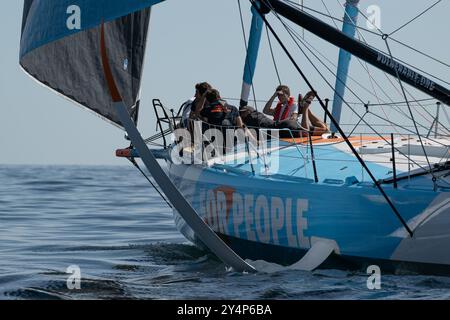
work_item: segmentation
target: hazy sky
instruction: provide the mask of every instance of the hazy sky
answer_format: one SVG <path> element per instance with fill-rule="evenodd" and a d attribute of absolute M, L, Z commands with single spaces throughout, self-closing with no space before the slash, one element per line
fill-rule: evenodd
<path fill-rule="evenodd" d="M 18 56 L 23 1 L 3 0 L 0 12 L 0 37 L 2 41 L 0 67 L 0 164 L 127 164 L 126 160 L 114 158 L 114 149 L 127 146 L 123 132 L 40 86 L 19 69 Z M 147 136 L 155 133 L 155 122 L 150 105 L 152 98 L 159 98 L 168 106 L 176 108 L 193 94 L 193 84 L 202 81 L 208 81 L 218 88 L 224 97 L 239 97 L 245 54 L 237 1 L 233 0 L 171 0 L 155 6 L 152 14 L 142 93 L 143 106 L 140 121 L 140 130 Z M 443 0 L 435 9 L 395 35 L 399 39 L 446 62 L 450 63 L 450 44 L 448 40 L 450 0 Z M 413 1 L 409 0 L 361 0 L 361 8 L 364 13 L 369 5 L 378 5 L 381 9 L 382 29 L 389 33 L 436 1 L 432 0 Z M 258 99 L 266 99 L 272 95 L 274 87 L 278 84 L 267 44 L 267 39 L 264 35 L 255 78 L 255 88 Z M 450 82 L 449 69 L 397 45 L 392 45 L 394 54 Z M 282 79 L 295 92 L 305 92 L 306 87 L 272 38 Z M 323 97 L 332 97 L 332 93 L 304 58 L 284 36 L 298 61 Z M 306 32 L 306 40 L 333 61 L 337 61 L 338 50 Z M 352 63 L 352 76 L 361 80 L 364 85 L 370 87 L 367 75 L 354 59 Z M 334 16 L 343 17 L 343 11 L 338 0 L 324 0 Z M 250 25 L 249 1 L 241 0 L 245 16 L 247 33 Z M 304 0 L 305 4 L 321 11 L 326 11 L 319 0 Z M 394 100 L 399 100 L 399 94 L 392 88 L 386 88 Z M 363 99 L 375 102 L 373 97 L 360 90 Z M 378 39 L 368 36 L 368 42 L 372 40 L 379 46 L 383 45 Z M 361 17 L 358 24 L 365 26 L 365 20 Z M 330 81 L 334 83 L 335 79 L 329 76 Z"/>

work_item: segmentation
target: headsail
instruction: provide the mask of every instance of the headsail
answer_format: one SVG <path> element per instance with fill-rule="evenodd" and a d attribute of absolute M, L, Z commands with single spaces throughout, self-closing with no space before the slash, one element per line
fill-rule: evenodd
<path fill-rule="evenodd" d="M 150 6 L 162 0 L 132 0 L 122 1 L 100 0 L 61 0 L 57 1 L 45 0 L 25 0 L 20 48 L 20 63 L 25 71 L 40 82 L 82 106 L 93 111 L 105 119 L 121 127 L 121 123 L 115 113 L 103 74 L 100 54 L 100 24 L 104 21 L 113 75 L 121 90 L 126 107 L 130 112 L 136 102 L 140 87 L 142 66 L 144 58 L 150 13 Z"/>

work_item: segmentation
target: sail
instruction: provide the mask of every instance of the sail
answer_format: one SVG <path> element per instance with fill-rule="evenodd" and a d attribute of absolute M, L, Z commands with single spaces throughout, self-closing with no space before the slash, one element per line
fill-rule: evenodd
<path fill-rule="evenodd" d="M 344 49 L 340 49 L 339 56 L 339 61 L 338 65 L 333 103 L 332 114 L 337 123 L 340 123 L 343 100 L 351 58 L 351 54 Z M 355 37 L 357 20 L 359 11 L 358 6 L 359 0 L 347 0 L 346 3 L 343 27 L 342 32 L 352 38 Z M 334 134 L 338 131 L 333 122 L 331 125 L 331 130 Z"/>
<path fill-rule="evenodd" d="M 38 81 L 121 128 L 121 123 L 113 108 L 108 86 L 104 77 L 100 51 L 101 26 L 104 25 L 105 39 L 113 74 L 125 105 L 130 113 L 136 102 L 140 87 L 150 14 L 150 7 L 162 0 L 25 0 L 24 4 L 20 50 L 20 64 L 25 71 Z"/>

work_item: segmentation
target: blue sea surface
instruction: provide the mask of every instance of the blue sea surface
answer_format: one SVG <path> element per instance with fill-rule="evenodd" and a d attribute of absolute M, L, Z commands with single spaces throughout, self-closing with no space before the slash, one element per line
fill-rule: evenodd
<path fill-rule="evenodd" d="M 175 228 L 172 212 L 134 167 L 80 166 L 0 166 L 0 299 L 450 299 L 450 278 L 418 275 L 382 275 L 381 290 L 368 290 L 367 285 L 368 276 L 364 271 L 318 270 L 312 273 L 286 270 L 275 273 L 242 274 L 230 271 L 214 256 L 193 246 Z M 81 274 L 80 289 L 68 289 L 67 281 L 71 274 L 66 273 L 68 266 L 79 266 Z"/>

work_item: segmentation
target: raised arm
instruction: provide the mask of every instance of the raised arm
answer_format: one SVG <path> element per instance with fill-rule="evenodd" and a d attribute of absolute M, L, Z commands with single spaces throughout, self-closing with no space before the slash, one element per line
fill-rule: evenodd
<path fill-rule="evenodd" d="M 206 102 L 206 90 L 205 93 L 199 98 L 194 101 L 194 109 L 193 116 L 198 119 L 202 110 L 203 109 Z"/>
<path fill-rule="evenodd" d="M 277 96 L 278 92 L 275 92 L 273 95 L 266 104 L 263 110 L 263 113 L 267 115 L 272 115 L 272 117 L 275 113 L 275 109 L 272 109 L 272 105 L 274 101 Z"/>

